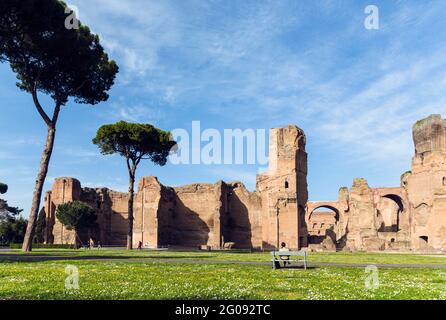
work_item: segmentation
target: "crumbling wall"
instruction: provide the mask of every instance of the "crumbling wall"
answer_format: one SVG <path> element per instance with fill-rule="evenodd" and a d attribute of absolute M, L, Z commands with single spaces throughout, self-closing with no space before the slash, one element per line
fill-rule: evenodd
<path fill-rule="evenodd" d="M 133 241 L 133 245 L 137 247 L 140 240 L 144 246 L 151 247 L 157 247 L 162 245 L 166 241 L 163 237 L 166 226 L 167 227 L 169 218 L 167 213 L 163 211 L 164 206 L 162 206 L 163 193 L 165 192 L 164 187 L 161 185 L 156 177 L 142 177 L 138 184 L 138 190 L 135 196 L 134 207 Z"/>
<path fill-rule="evenodd" d="M 412 171 L 404 176 L 404 181 L 413 215 L 411 228 L 412 234 L 411 241 L 413 249 L 422 250 L 446 250 L 446 139 L 446 120 L 442 119 L 440 115 L 432 115 L 427 118 L 419 121 L 413 126 L 413 138 L 415 146 L 415 155 L 412 161 Z"/>
<path fill-rule="evenodd" d="M 278 248 L 283 241 L 290 249 L 298 249 L 306 244 L 307 234 L 305 220 L 305 207 L 308 199 L 307 184 L 307 155 L 305 151 L 306 139 L 304 131 L 295 126 L 289 126 L 285 128 L 270 129 L 269 164 L 268 172 L 257 176 L 257 191 L 260 196 L 262 205 L 262 248 L 267 249 Z"/>
<path fill-rule="evenodd" d="M 79 181 L 75 179 L 71 178 L 59 178 L 54 181 L 51 193 L 51 203 L 48 204 L 49 208 L 46 209 L 48 215 L 53 219 L 54 223 L 52 226 L 52 237 L 53 243 L 58 244 L 74 244 L 76 240 L 75 237 L 75 232 L 72 230 L 67 230 L 55 217 L 55 211 L 58 205 L 68 202 L 80 200 L 82 190 L 81 189 L 81 185 Z"/>
<path fill-rule="evenodd" d="M 185 186 L 173 188 L 176 195 L 175 203 L 169 223 L 169 244 L 174 246 L 197 247 L 201 246 L 220 247 L 220 228 L 219 219 L 220 213 L 221 183 L 215 184 L 193 184 Z"/>
<path fill-rule="evenodd" d="M 96 243 L 100 242 L 103 245 L 111 245 L 122 246 L 126 244 L 127 224 L 127 209 L 128 195 L 125 193 L 117 192 L 104 188 L 93 189 L 91 188 L 82 188 L 80 182 L 73 178 L 69 178 L 65 177 L 56 179 L 53 185 L 52 191 L 46 193 L 44 208 L 47 220 L 46 227 L 46 242 L 57 244 L 73 244 L 76 242 L 74 230 L 67 230 L 56 217 L 57 206 L 64 203 L 75 201 L 82 201 L 94 208 L 97 214 L 97 227 L 87 230 L 79 231 L 77 237 L 77 243 L 82 244 L 87 244 L 89 239 L 93 239 Z"/>
<path fill-rule="evenodd" d="M 245 249 L 256 248 L 261 248 L 262 244 L 262 232 L 261 209 L 261 199 L 256 193 L 248 191 L 242 183 L 238 182 L 225 185 L 223 195 L 224 199 L 224 208 L 222 218 L 222 233 L 224 242 L 227 243 L 231 242 L 235 243 L 234 248 L 241 248 Z"/>
<path fill-rule="evenodd" d="M 283 241 L 292 249 L 308 246 L 308 236 L 325 232 L 322 248 L 333 250 L 333 245 L 339 250 L 446 250 L 446 121 L 438 115 L 433 115 L 416 123 L 413 128 L 415 152 L 412 162 L 412 170 L 402 175 L 400 188 L 370 188 L 365 179 L 355 179 L 352 188 L 340 188 L 338 201 L 333 204 L 338 212 L 334 228 L 322 228 L 322 223 L 334 224 L 330 216 L 316 228 L 307 225 L 311 213 L 307 204 L 307 155 L 305 149 L 306 139 L 304 131 L 295 126 L 270 129 L 269 168 L 267 172 L 257 176 L 257 187 L 255 192 L 250 192 L 240 183 L 195 184 L 173 188 L 164 186 L 154 177 L 141 178 L 135 198 L 134 245 L 141 241 L 147 246 L 178 246 L 189 247 L 206 246 L 218 248 L 231 241 L 239 248 L 260 247 L 267 249 L 277 248 Z M 57 243 L 74 243 L 74 232 L 66 230 L 55 217 L 55 211 L 58 204 L 76 200 L 87 202 L 98 210 L 98 228 L 93 235 L 106 245 L 125 245 L 127 228 L 127 194 L 104 189 L 81 188 L 80 182 L 72 178 L 58 178 L 55 182 L 51 191 L 45 194 L 45 209 L 47 222 L 46 241 Z"/>

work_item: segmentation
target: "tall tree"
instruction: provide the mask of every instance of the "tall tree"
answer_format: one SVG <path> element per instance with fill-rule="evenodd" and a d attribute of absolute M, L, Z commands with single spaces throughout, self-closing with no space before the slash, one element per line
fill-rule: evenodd
<path fill-rule="evenodd" d="M 65 203 L 58 206 L 56 210 L 56 216 L 59 221 L 69 230 L 74 230 L 75 234 L 75 241 L 77 245 L 79 239 L 78 232 L 82 230 L 88 229 L 96 225 L 97 216 L 94 209 L 88 205 L 82 202 L 78 201 L 73 202 Z"/>
<path fill-rule="evenodd" d="M 0 199 L 0 245 L 4 245 L 12 243 L 19 243 L 23 241 L 24 233 L 25 235 L 27 221 L 20 216 L 18 216 L 22 210 L 18 208 L 14 207 L 10 207 L 4 199 Z M 0 194 L 3 194 L 7 192 L 8 188 L 7 184 L 0 183 Z"/>
<path fill-rule="evenodd" d="M 36 224 L 34 240 L 35 243 L 41 244 L 45 242 L 46 221 L 46 213 L 44 208 L 42 207 L 39 212 Z"/>
<path fill-rule="evenodd" d="M 12 207 L 8 206 L 8 204 L 6 200 L 0 199 L 0 220 L 5 218 L 7 217 L 14 216 L 20 214 L 23 210 L 20 209 L 16 207 Z M 9 187 L 5 184 L 0 182 L 0 194 L 3 194 L 7 192 L 8 188 Z"/>
<path fill-rule="evenodd" d="M 58 118 L 62 107 L 72 98 L 77 103 L 94 105 L 108 99 L 108 91 L 114 83 L 118 68 L 114 61 L 110 61 L 99 41 L 99 37 L 91 33 L 88 27 L 83 25 L 76 19 L 78 28 L 67 28 L 67 20 L 72 18 L 72 13 L 63 1 L 53 0 L 9 0 L 0 2 L 0 62 L 9 62 L 18 79 L 17 86 L 21 89 L 31 94 L 35 107 L 47 127 L 47 136 L 37 175 L 27 229 L 22 249 L 24 251 L 31 251 L 36 222 L 41 199 L 43 186 L 46 178 L 54 143 Z M 41 104 L 38 96 L 39 92 L 51 97 L 54 103 L 49 114 Z"/>
<path fill-rule="evenodd" d="M 118 154 L 125 157 L 129 176 L 128 224 L 127 245 L 127 249 L 131 250 L 133 243 L 133 212 L 134 190 L 135 176 L 137 167 L 142 160 L 147 159 L 151 160 L 154 164 L 162 166 L 166 164 L 169 154 L 173 147 L 176 146 L 176 142 L 171 139 L 171 133 L 159 129 L 149 124 L 130 123 L 121 121 L 115 124 L 103 125 L 97 132 L 97 134 L 93 141 L 104 155 Z"/>
<path fill-rule="evenodd" d="M 16 243 L 22 243 L 26 230 L 27 220 L 20 216 L 19 217 L 9 216 L 5 218 L 0 218 L 0 245 L 6 245 Z"/>

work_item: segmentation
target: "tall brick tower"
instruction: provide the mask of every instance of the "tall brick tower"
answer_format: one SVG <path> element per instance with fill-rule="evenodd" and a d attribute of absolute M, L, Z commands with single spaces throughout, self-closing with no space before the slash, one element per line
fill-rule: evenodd
<path fill-rule="evenodd" d="M 262 200 L 262 227 L 263 249 L 277 248 L 284 241 L 290 249 L 299 249 L 307 244 L 307 232 L 305 222 L 305 207 L 308 199 L 307 180 L 307 154 L 305 150 L 306 138 L 303 130 L 295 126 L 290 126 L 283 128 L 270 129 L 269 156 L 269 168 L 268 172 L 257 177 L 257 189 Z"/>
<path fill-rule="evenodd" d="M 411 234 L 412 247 L 419 250 L 423 250 L 431 248 L 436 249 L 446 250 L 446 135 L 446 120 L 442 119 L 440 115 L 432 115 L 424 119 L 418 121 L 413 127 L 413 137 L 415 148 L 415 155 L 412 162 L 412 172 L 404 174 L 403 185 L 406 188 L 411 208 L 411 219 L 412 223 Z"/>
<path fill-rule="evenodd" d="M 79 181 L 73 178 L 64 177 L 62 178 L 57 178 L 54 183 L 51 192 L 46 193 L 45 204 L 45 208 L 47 220 L 47 225 L 51 231 L 51 235 L 47 235 L 48 238 L 52 238 L 50 242 L 60 244 L 71 244 L 75 242 L 75 232 L 68 230 L 59 222 L 55 216 L 55 212 L 58 205 L 69 202 L 80 200 L 81 196 L 81 185 Z"/>

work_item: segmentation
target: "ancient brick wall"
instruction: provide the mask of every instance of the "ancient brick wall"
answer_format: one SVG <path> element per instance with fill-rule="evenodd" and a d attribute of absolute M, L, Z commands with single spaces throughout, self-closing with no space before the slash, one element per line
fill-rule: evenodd
<path fill-rule="evenodd" d="M 139 182 L 134 203 L 133 243 L 135 247 L 141 241 L 145 247 L 184 247 L 191 248 L 204 247 L 221 248 L 231 242 L 233 248 L 249 249 L 273 248 L 280 242 L 286 242 L 290 248 L 298 248 L 306 244 L 305 204 L 307 200 L 307 156 L 305 150 L 305 136 L 302 130 L 294 126 L 271 130 L 270 154 L 272 155 L 269 172 L 259 176 L 257 182 L 258 190 L 251 192 L 240 182 L 231 183 L 219 182 L 215 184 L 194 184 L 173 188 L 164 186 L 154 177 L 144 177 Z M 126 242 L 128 194 L 116 192 L 106 189 L 81 188 L 80 182 L 71 178 L 62 178 L 55 181 L 52 192 L 48 193 L 45 206 L 48 222 L 47 241 L 57 243 L 74 243 L 74 232 L 67 231 L 55 217 L 55 208 L 61 203 L 77 200 L 87 203 L 98 212 L 98 229 L 78 233 L 84 243 L 91 237 L 105 245 L 124 246 Z"/>
<path fill-rule="evenodd" d="M 306 240 L 305 207 L 308 199 L 307 182 L 307 155 L 305 151 L 306 138 L 303 130 L 295 126 L 289 126 L 285 128 L 270 129 L 269 168 L 267 173 L 257 176 L 257 191 L 261 197 L 262 207 L 262 248 L 278 248 L 283 241 L 290 249 L 297 249 L 306 245 Z"/>
<path fill-rule="evenodd" d="M 47 217 L 47 242 L 58 244 L 72 244 L 76 241 L 74 231 L 68 230 L 57 220 L 56 215 L 57 206 L 64 203 L 75 201 L 81 201 L 86 203 L 96 210 L 98 228 L 93 228 L 87 232 L 78 232 L 78 243 L 86 244 L 90 238 L 104 245 L 112 245 L 121 246 L 126 243 L 127 225 L 127 208 L 128 194 L 117 192 L 104 188 L 100 189 L 82 188 L 78 180 L 71 178 L 59 178 L 54 181 L 52 191 L 46 194 L 45 205 L 45 210 Z"/>
<path fill-rule="evenodd" d="M 221 183 L 215 184 L 195 184 L 174 188 L 175 196 L 175 205 L 169 223 L 169 244 L 173 246 L 198 247 L 203 245 L 207 246 L 216 247 L 220 247 L 220 222 L 219 224 L 220 211 Z"/>
<path fill-rule="evenodd" d="M 437 114 L 416 122 L 413 128 L 415 152 L 412 162 L 412 170 L 402 175 L 400 188 L 371 188 L 365 179 L 355 179 L 351 188 L 340 188 L 338 200 L 333 202 L 307 202 L 307 155 L 305 151 L 306 138 L 304 132 L 295 126 L 270 129 L 269 170 L 257 177 L 257 187 L 255 192 L 249 192 L 242 183 L 193 184 L 174 188 L 164 186 L 154 177 L 141 178 L 135 198 L 134 245 L 141 241 L 148 247 L 171 246 L 190 247 L 207 246 L 215 248 L 223 247 L 225 243 L 234 242 L 236 248 L 252 248 L 273 249 L 283 242 L 293 249 L 307 247 L 318 250 L 446 250 L 446 121 Z M 57 243 L 74 243 L 74 232 L 65 229 L 55 217 L 56 206 L 67 201 L 82 200 L 97 210 L 99 228 L 86 234 L 79 234 L 81 238 L 95 237 L 105 245 L 125 246 L 127 227 L 127 205 L 128 195 L 106 189 L 81 188 L 80 182 L 72 178 L 58 178 L 55 182 L 51 191 L 46 193 L 44 203 L 47 222 L 46 241 Z M 319 218 L 312 215 L 318 207 L 325 207 L 336 212 L 322 214 Z"/>
<path fill-rule="evenodd" d="M 413 128 L 413 136 L 415 147 L 415 155 L 412 162 L 412 171 L 404 175 L 404 182 L 408 195 L 413 216 L 411 230 L 411 239 L 412 247 L 419 250 L 434 249 L 439 249 L 446 250 L 446 133 L 446 120 L 442 119 L 440 115 L 433 115 L 425 119 L 418 121 Z"/>
<path fill-rule="evenodd" d="M 223 211 L 221 220 L 223 241 L 226 243 L 231 242 L 235 243 L 234 248 L 240 248 L 245 249 L 254 248 L 258 249 L 262 247 L 262 231 L 261 208 L 261 198 L 254 192 L 249 192 L 242 183 L 239 182 L 226 185 L 223 192 Z"/>

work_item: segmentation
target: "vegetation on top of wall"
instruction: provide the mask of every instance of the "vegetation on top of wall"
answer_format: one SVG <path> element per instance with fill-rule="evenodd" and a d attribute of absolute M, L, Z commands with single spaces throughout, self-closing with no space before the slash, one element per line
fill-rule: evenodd
<path fill-rule="evenodd" d="M 400 179 L 401 177 L 401 181 L 406 175 L 411 174 L 413 173 L 411 172 L 413 171 L 409 170 L 405 172 L 401 175 Z"/>

